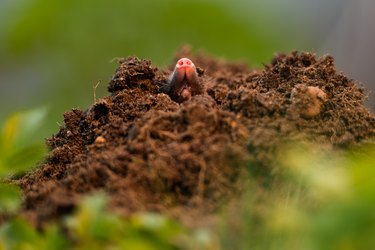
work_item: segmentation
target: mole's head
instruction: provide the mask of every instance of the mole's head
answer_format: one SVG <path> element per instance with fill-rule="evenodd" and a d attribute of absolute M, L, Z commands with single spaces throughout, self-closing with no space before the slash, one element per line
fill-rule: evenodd
<path fill-rule="evenodd" d="M 169 78 L 165 93 L 169 94 L 173 100 L 180 102 L 187 100 L 193 95 L 201 94 L 203 92 L 203 88 L 201 84 L 194 63 L 190 59 L 186 58 L 180 58 L 177 62 L 173 71 Z"/>

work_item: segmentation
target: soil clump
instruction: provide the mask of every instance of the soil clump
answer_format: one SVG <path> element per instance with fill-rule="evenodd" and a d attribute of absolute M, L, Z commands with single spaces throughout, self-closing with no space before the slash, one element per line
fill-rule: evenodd
<path fill-rule="evenodd" d="M 125 214 L 144 211 L 155 211 L 167 214 L 183 220 L 188 217 L 208 216 L 216 212 L 229 200 L 240 192 L 250 163 L 254 171 L 270 177 L 278 171 L 274 161 L 276 149 L 289 140 L 310 141 L 338 148 L 349 148 L 372 138 L 375 133 L 375 116 L 362 105 L 366 97 L 363 90 L 357 83 L 336 70 L 332 56 L 317 57 L 310 53 L 294 52 L 290 54 L 279 54 L 261 70 L 250 69 L 245 64 L 228 62 L 210 57 L 202 53 L 193 54 L 182 49 L 175 58 L 188 57 L 197 65 L 201 83 L 205 86 L 204 93 L 180 104 L 173 101 L 168 95 L 161 93 L 160 88 L 165 85 L 172 68 L 162 70 L 152 65 L 151 61 L 130 57 L 119 61 L 120 65 L 108 85 L 110 95 L 99 100 L 86 111 L 74 109 L 64 114 L 64 126 L 46 142 L 52 151 L 41 166 L 18 181 L 24 192 L 23 215 L 36 225 L 40 226 L 52 219 L 57 219 L 72 212 L 83 196 L 96 191 L 105 191 L 109 196 L 109 209 Z"/>

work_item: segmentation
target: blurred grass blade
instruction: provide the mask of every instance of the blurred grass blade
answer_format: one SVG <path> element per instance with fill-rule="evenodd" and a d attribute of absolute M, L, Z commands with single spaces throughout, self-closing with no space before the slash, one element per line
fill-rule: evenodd
<path fill-rule="evenodd" d="M 35 246 L 38 239 L 38 235 L 37 231 L 23 220 L 18 218 L 4 225 L 0 229 L 0 242 L 5 244 L 5 249 L 37 249 L 33 246 Z"/>
<path fill-rule="evenodd" d="M 7 174 L 13 174 L 23 172 L 25 171 L 34 165 L 37 161 L 41 159 L 45 152 L 45 146 L 40 144 L 35 144 L 37 145 L 33 145 L 27 146 L 18 150 L 10 155 L 4 159 L 4 165 L 8 167 L 3 171 L 0 170 L 0 177 L 1 177 Z"/>
<path fill-rule="evenodd" d="M 10 118 L 6 120 L 0 135 L 0 177 L 2 177 L 11 174 L 15 174 L 21 171 L 24 171 L 33 166 L 44 155 L 45 151 L 44 142 L 35 142 L 35 140 L 41 140 L 35 136 L 43 123 L 47 113 L 47 109 L 43 107 L 41 108 L 35 109 L 24 112 L 15 113 Z"/>
<path fill-rule="evenodd" d="M 0 212 L 12 212 L 17 210 L 18 209 L 21 202 L 20 197 L 20 190 L 17 186 L 4 183 L 0 183 Z"/>
<path fill-rule="evenodd" d="M 21 117 L 20 113 L 17 113 L 13 115 L 6 121 L 3 131 L 2 136 L 2 151 L 5 152 L 9 151 L 10 146 L 11 147 L 18 129 L 21 122 Z"/>
<path fill-rule="evenodd" d="M 14 249 L 47 250 L 53 249 L 57 250 L 61 249 L 69 249 L 67 240 L 61 232 L 61 229 L 55 224 L 51 225 L 47 225 L 41 233 L 26 221 L 20 218 L 16 218 L 5 224 L 0 227 L 0 250 L 10 249 Z"/>
<path fill-rule="evenodd" d="M 12 147 L 17 147 L 29 142 L 28 140 L 32 139 L 34 135 L 38 128 L 42 125 L 45 118 L 47 114 L 47 110 L 46 106 L 41 108 L 35 109 L 24 112 L 19 112 L 12 115 L 5 123 L 2 134 L 2 139 L 3 151 Z"/>

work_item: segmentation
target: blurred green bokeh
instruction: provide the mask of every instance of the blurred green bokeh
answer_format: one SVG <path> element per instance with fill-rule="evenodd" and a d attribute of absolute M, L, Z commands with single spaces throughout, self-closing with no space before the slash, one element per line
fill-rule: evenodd
<path fill-rule="evenodd" d="M 47 111 L 45 108 L 41 108 L 21 113 L 15 113 L 7 119 L 4 124 L 0 124 L 0 214 L 4 212 L 7 213 L 17 211 L 21 202 L 20 197 L 20 188 L 12 183 L 10 186 L 9 178 L 16 178 L 17 176 L 21 176 L 31 169 L 33 169 L 45 154 L 46 149 L 42 141 L 35 134 L 44 122 Z"/>
<path fill-rule="evenodd" d="M 267 186 L 259 187 L 256 176 L 248 189 L 248 193 L 228 217 L 227 222 L 222 229 L 220 238 L 223 249 L 278 249 L 297 250 L 301 249 L 318 250 L 341 250 L 374 249 L 375 243 L 375 173 L 374 162 L 375 148 L 373 144 L 356 148 L 356 152 L 344 152 L 334 151 L 326 148 L 297 145 L 282 149 L 278 160 L 281 170 L 277 176 L 267 182 Z"/>
<path fill-rule="evenodd" d="M 334 0 L 329 3 L 320 2 L 319 6 L 307 0 L 261 1 L 189 0 L 191 1 L 167 0 L 154 1 L 150 0 L 126 1 L 119 0 L 95 1 L 1 0 L 0 7 L 0 121 L 10 114 L 16 111 L 48 105 L 50 109 L 49 119 L 39 136 L 45 137 L 58 130 L 57 122 L 61 123 L 63 112 L 75 107 L 86 109 L 93 101 L 93 87 L 98 81 L 102 81 L 97 90 L 97 97 L 106 95 L 106 85 L 117 65 L 113 58 L 131 55 L 151 59 L 157 66 L 164 67 L 170 64 L 176 50 L 183 44 L 191 44 L 194 50 L 202 49 L 211 54 L 221 57 L 244 60 L 253 65 L 267 64 L 276 51 L 289 51 L 293 49 L 316 51 L 322 38 L 318 36 L 322 30 L 311 24 L 317 22 L 315 15 L 319 13 L 321 19 L 328 21 L 320 28 L 327 30 L 339 11 L 339 0 Z"/>

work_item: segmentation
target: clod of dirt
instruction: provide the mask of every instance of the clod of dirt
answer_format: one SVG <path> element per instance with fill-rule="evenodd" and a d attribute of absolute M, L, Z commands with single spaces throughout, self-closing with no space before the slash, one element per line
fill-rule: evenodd
<path fill-rule="evenodd" d="M 72 212 L 83 195 L 103 189 L 110 196 L 110 209 L 126 214 L 141 211 L 156 211 L 168 214 L 183 220 L 194 213 L 195 221 L 204 221 L 205 216 L 214 214 L 221 206 L 240 193 L 242 180 L 246 177 L 244 165 L 251 162 L 252 170 L 267 175 L 276 174 L 277 168 L 273 161 L 276 150 L 287 140 L 307 140 L 339 147 L 350 147 L 375 136 L 375 116 L 363 106 L 365 96 L 362 89 L 352 80 L 337 72 L 330 56 L 316 58 L 313 54 L 294 52 L 288 55 L 280 54 L 273 59 L 272 63 L 260 71 L 250 70 L 246 65 L 217 60 L 201 53 L 194 55 L 184 49 L 176 56 L 191 58 L 199 69 L 201 79 L 207 91 L 180 104 L 172 101 L 168 95 L 159 92 L 171 71 L 151 67 L 151 62 L 133 57 L 120 60 L 120 65 L 108 86 L 111 95 L 100 100 L 86 111 L 75 109 L 64 114 L 65 125 L 51 138 L 47 141 L 51 151 L 44 163 L 36 170 L 23 177 L 19 182 L 24 194 L 23 215 L 39 227 L 46 222 Z"/>
<path fill-rule="evenodd" d="M 114 93 L 123 89 L 128 88 L 140 88 L 146 90 L 151 89 L 149 90 L 154 90 L 157 86 L 151 82 L 154 78 L 157 69 L 152 67 L 150 60 L 142 60 L 135 57 L 127 57 L 129 58 L 119 60 L 120 66 L 116 71 L 116 72 L 108 86 L 108 92 Z"/>
<path fill-rule="evenodd" d="M 288 111 L 291 113 L 296 112 L 294 113 L 300 114 L 301 117 L 309 119 L 314 117 L 320 114 L 322 107 L 324 103 L 327 99 L 325 92 L 318 87 L 308 86 L 302 84 L 298 84 L 292 89 L 291 96 L 291 100 L 292 104 Z"/>

